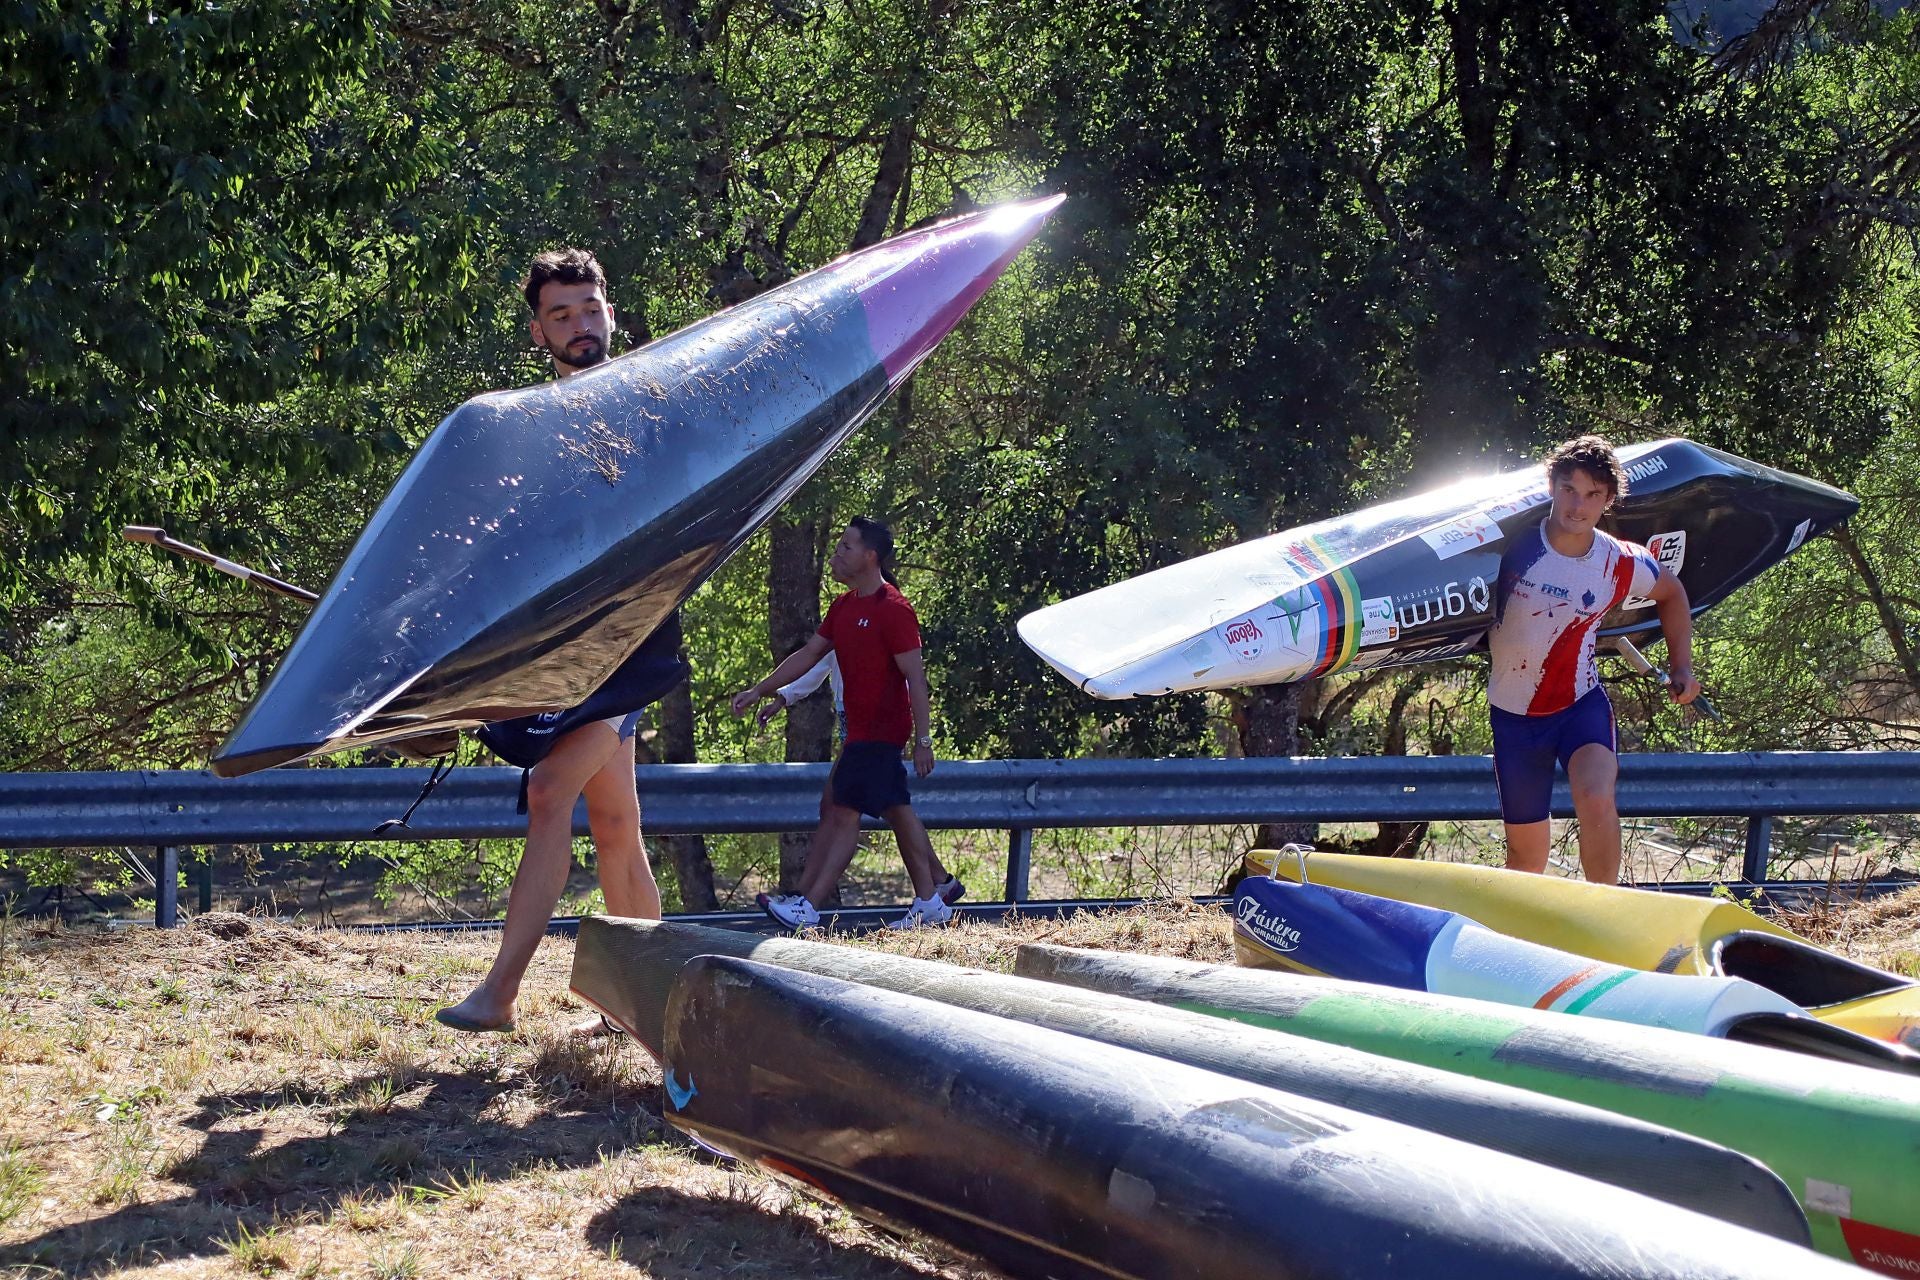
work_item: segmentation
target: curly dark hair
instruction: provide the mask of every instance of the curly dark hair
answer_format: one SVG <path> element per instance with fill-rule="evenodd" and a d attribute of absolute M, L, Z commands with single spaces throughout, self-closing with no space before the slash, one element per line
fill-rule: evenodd
<path fill-rule="evenodd" d="M 590 251 L 576 248 L 562 248 L 543 252 L 534 258 L 523 290 L 527 305 L 538 316 L 540 290 L 546 283 L 555 281 L 565 284 L 595 284 L 605 291 L 607 279 L 603 269 Z"/>
<path fill-rule="evenodd" d="M 1628 477 L 1610 442 L 1601 436 L 1589 434 L 1564 443 L 1553 450 L 1546 459 L 1550 486 L 1576 469 L 1583 470 L 1596 480 L 1606 485 L 1615 499 L 1626 496 Z"/>

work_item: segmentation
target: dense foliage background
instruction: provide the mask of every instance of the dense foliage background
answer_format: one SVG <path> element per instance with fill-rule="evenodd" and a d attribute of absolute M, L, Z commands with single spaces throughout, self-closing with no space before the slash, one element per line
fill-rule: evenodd
<path fill-rule="evenodd" d="M 63 0 L 0 13 L 0 78 L 12 118 L 0 137 L 0 770 L 199 766 L 292 636 L 299 610 L 117 540 L 119 525 L 144 522 L 317 587 L 432 424 L 469 394 L 539 378 L 516 285 L 532 252 L 563 242 L 592 246 L 609 268 L 624 341 L 635 345 L 924 219 L 1049 190 L 1072 196 L 1048 231 L 880 418 L 691 604 L 692 686 L 660 709 L 647 741 L 656 759 L 824 759 L 824 707 L 756 732 L 723 706 L 818 620 L 824 548 L 853 512 L 893 518 L 927 633 L 939 732 L 949 755 L 1469 751 L 1485 745 L 1476 671 L 1442 666 L 1139 704 L 1094 704 L 1044 672 L 1011 626 L 1029 608 L 1214 547 L 1476 470 L 1519 465 L 1545 442 L 1591 428 L 1626 442 L 1680 433 L 1853 489 L 1862 514 L 1706 617 L 1701 671 L 1725 719 L 1700 726 L 1625 688 L 1628 737 L 1655 747 L 1920 746 L 1920 238 L 1920 15 L 1889 4 L 1782 0 L 1729 39 L 1706 6 L 1530 0 L 1058 3 L 1023 0 L 617 0 L 242 0 L 220 7 Z"/>

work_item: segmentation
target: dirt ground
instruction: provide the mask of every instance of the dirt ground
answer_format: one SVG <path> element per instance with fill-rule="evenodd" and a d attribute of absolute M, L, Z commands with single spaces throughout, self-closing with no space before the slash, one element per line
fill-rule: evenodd
<path fill-rule="evenodd" d="M 586 1012 L 566 990 L 572 943 L 548 938 L 522 995 L 519 1028 L 503 1036 L 465 1036 L 437 1025 L 431 1012 L 466 992 L 489 961 L 495 937 L 371 936 L 215 912 L 178 931 L 81 929 L 8 919 L 0 939 L 0 1195 L 0 1276 L 334 1276 L 690 1277 L 972 1277 L 993 1275 L 926 1242 L 893 1236 L 790 1186 L 702 1154 L 661 1123 L 657 1067 L 634 1045 L 569 1034 Z M 1073 922 L 1029 921 L 1009 928 L 966 925 L 925 937 L 885 939 L 901 949 L 958 961 L 1008 964 L 1015 942 L 1041 937 L 1224 959 L 1228 950 L 1225 913 L 1186 905 Z"/>
<path fill-rule="evenodd" d="M 572 943 L 548 938 L 522 995 L 519 1029 L 501 1036 L 464 1036 L 435 1024 L 431 1012 L 468 991 L 491 957 L 494 936 L 367 935 L 214 912 L 177 931 L 83 929 L 0 916 L 0 1204 L 0 1275 L 96 1277 L 574 1277 L 993 1277 L 929 1241 L 891 1235 L 800 1189 L 698 1152 L 661 1122 L 659 1072 L 645 1052 L 621 1040 L 571 1034 L 586 1012 L 566 990 Z M 1229 916 L 1217 908 L 1176 901 L 1125 911 L 865 937 L 859 943 L 960 964 L 1006 969 L 1019 942 L 1042 940 L 1224 962 L 1231 954 Z M 1849 956 L 1920 974 L 1920 890 L 1808 914 L 1788 923 Z"/>

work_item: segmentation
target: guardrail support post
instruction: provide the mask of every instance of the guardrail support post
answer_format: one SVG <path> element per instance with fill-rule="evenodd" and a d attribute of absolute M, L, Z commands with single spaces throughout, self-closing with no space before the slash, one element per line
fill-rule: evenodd
<path fill-rule="evenodd" d="M 1760 883 L 1766 881 L 1770 858 L 1770 851 L 1773 820 L 1771 815 L 1753 815 L 1748 818 L 1742 876 L 1749 883 Z"/>
<path fill-rule="evenodd" d="M 1018 903 L 1028 900 L 1030 871 L 1033 842 L 1033 830 L 1029 828 L 1014 828 L 1010 830 L 1009 851 L 1006 874 L 1005 897 L 1008 902 Z"/>
<path fill-rule="evenodd" d="M 214 864 L 217 856 L 230 853 L 231 845 L 206 848 L 198 873 L 198 911 L 203 914 L 212 911 Z"/>
<path fill-rule="evenodd" d="M 176 927 L 178 912 L 178 895 L 179 851 L 177 846 L 168 845 L 157 847 L 155 873 L 156 886 L 155 905 L 155 923 L 158 928 L 169 929 Z"/>

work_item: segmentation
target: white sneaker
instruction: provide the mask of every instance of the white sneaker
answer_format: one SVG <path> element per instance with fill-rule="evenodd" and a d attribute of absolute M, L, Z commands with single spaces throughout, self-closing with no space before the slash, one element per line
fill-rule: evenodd
<path fill-rule="evenodd" d="M 906 915 L 901 919 L 890 924 L 889 928 L 897 930 L 913 929 L 926 925 L 935 925 L 947 923 L 953 918 L 954 910 L 937 892 L 927 899 L 915 899 Z"/>
<path fill-rule="evenodd" d="M 947 879 L 935 887 L 934 895 L 949 905 L 959 901 L 965 894 L 965 885 L 954 876 L 950 874 Z"/>
<path fill-rule="evenodd" d="M 771 898 L 763 905 L 767 914 L 780 923 L 794 929 L 818 926 L 822 920 L 816 908 L 804 897 L 797 895 Z"/>

